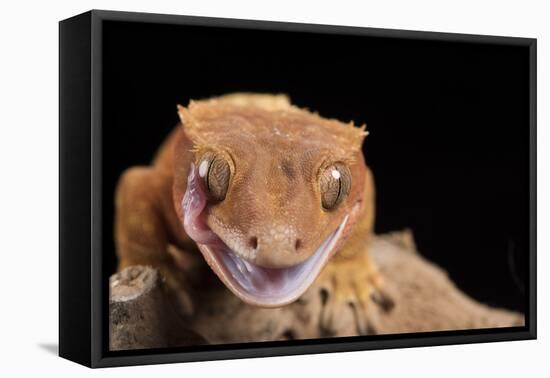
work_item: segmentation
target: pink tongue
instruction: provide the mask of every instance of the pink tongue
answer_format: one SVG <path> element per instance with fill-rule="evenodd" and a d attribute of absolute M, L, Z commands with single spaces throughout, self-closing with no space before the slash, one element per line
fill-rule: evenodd
<path fill-rule="evenodd" d="M 185 232 L 197 243 L 202 244 L 208 244 L 219 243 L 219 238 L 210 229 L 205 223 L 203 211 L 207 202 L 207 197 L 203 182 L 198 175 L 198 170 L 193 163 L 191 163 L 190 172 L 188 176 L 188 180 L 187 189 L 184 195 L 183 201 L 184 223 Z"/>

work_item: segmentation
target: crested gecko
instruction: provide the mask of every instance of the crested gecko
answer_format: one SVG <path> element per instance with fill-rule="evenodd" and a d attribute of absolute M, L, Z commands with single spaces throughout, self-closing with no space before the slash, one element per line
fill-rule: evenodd
<path fill-rule="evenodd" d="M 190 255 L 201 256 L 227 288 L 245 303 L 262 307 L 284 306 L 298 299 L 314 281 L 330 286 L 333 294 L 325 304 L 335 317 L 345 305 L 365 315 L 374 292 L 383 282 L 368 254 L 367 241 L 373 230 L 374 212 L 374 187 L 372 174 L 365 162 L 362 150 L 366 129 L 327 118 L 292 105 L 286 95 L 236 93 L 199 101 L 191 101 L 187 107 L 177 106 L 180 122 L 159 149 L 151 165 L 126 169 L 119 180 L 115 198 L 115 240 L 120 270 L 131 265 L 150 265 L 159 269 L 180 313 L 190 315 L 194 308 L 184 267 Z M 176 253 L 170 246 L 178 247 Z"/>

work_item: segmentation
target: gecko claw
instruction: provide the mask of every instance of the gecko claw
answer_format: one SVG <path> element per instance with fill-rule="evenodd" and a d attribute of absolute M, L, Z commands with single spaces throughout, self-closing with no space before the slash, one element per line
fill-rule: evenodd
<path fill-rule="evenodd" d="M 377 328 L 377 307 L 382 307 L 386 312 L 392 309 L 393 301 L 382 293 L 383 280 L 380 274 L 365 255 L 342 261 L 337 261 L 326 267 L 319 278 L 322 309 L 320 321 L 321 333 L 326 336 L 349 336 L 375 334 Z M 365 261 L 357 261 L 360 259 Z"/>

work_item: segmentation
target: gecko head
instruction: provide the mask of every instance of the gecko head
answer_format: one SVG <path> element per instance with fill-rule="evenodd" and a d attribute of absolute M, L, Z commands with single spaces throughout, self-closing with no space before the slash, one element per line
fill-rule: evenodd
<path fill-rule="evenodd" d="M 365 130 L 330 120 L 290 105 L 286 96 L 238 94 L 192 103 L 186 108 L 178 107 L 184 131 L 176 152 L 174 195 L 175 206 L 187 234 L 195 241 L 208 264 L 230 290 L 247 303 L 264 307 L 282 306 L 295 300 L 310 286 L 324 266 L 342 245 L 362 208 L 363 187 L 365 171 L 361 148 Z"/>

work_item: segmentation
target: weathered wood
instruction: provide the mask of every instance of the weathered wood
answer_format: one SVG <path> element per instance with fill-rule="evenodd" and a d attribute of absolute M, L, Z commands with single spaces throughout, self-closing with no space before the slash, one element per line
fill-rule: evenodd
<path fill-rule="evenodd" d="M 110 350 L 149 348 L 166 346 L 166 331 L 164 321 L 163 323 L 165 303 L 160 283 L 160 277 L 158 271 L 150 267 L 133 266 L 126 269 L 112 276 L 110 280 L 110 289 L 111 293 L 110 302 Z"/>
<path fill-rule="evenodd" d="M 159 272 L 151 267 L 145 266 L 131 266 L 114 275 L 110 278 L 110 350 L 122 350 L 165 347 L 175 345 L 196 345 L 204 343 L 204 339 L 184 327 L 182 322 L 172 309 L 166 298 Z"/>
<path fill-rule="evenodd" d="M 341 327 L 331 330 L 324 329 L 321 321 L 326 300 L 333 293 L 314 284 L 298 301 L 290 305 L 274 309 L 263 309 L 246 305 L 228 291 L 217 279 L 207 278 L 194 291 L 195 314 L 189 319 L 180 319 L 172 309 L 166 298 L 158 272 L 152 268 L 135 266 L 114 275 L 111 279 L 111 349 L 130 349 L 199 344 L 206 340 L 210 343 L 228 343 L 357 335 L 352 312 L 338 320 Z M 379 334 L 517 326 L 525 324 L 523 314 L 492 308 L 475 301 L 460 291 L 450 280 L 443 270 L 427 261 L 416 252 L 412 235 L 408 231 L 373 237 L 369 249 L 385 280 L 384 291 L 373 294 L 366 321 L 368 334 Z"/>

